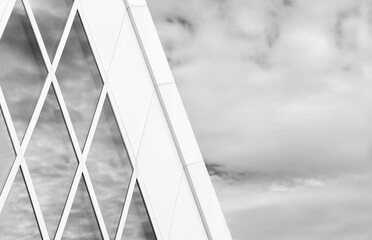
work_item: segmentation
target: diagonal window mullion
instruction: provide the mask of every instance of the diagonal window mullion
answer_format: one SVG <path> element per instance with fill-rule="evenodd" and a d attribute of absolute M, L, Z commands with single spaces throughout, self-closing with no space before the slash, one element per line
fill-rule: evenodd
<path fill-rule="evenodd" d="M 57 69 L 60 60 L 64 49 L 70 32 L 74 21 L 75 16 L 77 12 L 77 1 L 75 0 L 73 3 L 71 10 L 69 15 L 62 35 L 58 46 L 53 60 L 52 61 L 52 65 L 53 69 Z"/>
<path fill-rule="evenodd" d="M 79 163 L 77 171 L 73 181 L 73 186 L 71 187 L 67 202 L 59 225 L 57 230 L 56 239 L 60 239 L 63 235 L 63 231 L 66 225 L 69 213 L 70 213 L 73 201 L 75 197 L 79 182 L 82 174 L 83 174 L 87 185 L 87 189 L 90 197 L 93 204 L 94 211 L 95 211 L 99 226 L 104 239 L 109 239 L 106 227 L 103 218 L 102 214 L 99 208 L 97 199 L 93 189 L 89 174 L 87 170 L 85 165 L 86 157 L 81 152 L 78 140 L 74 129 L 72 123 L 66 104 L 63 98 L 62 93 L 55 75 L 54 75 L 52 81 L 61 110 L 76 154 Z M 87 143 L 90 147 L 92 137 L 95 131 L 99 117 L 103 104 L 106 94 L 105 88 L 103 88 L 100 98 L 99 103 L 96 109 L 92 124 L 91 123 L 89 134 L 87 134 L 92 136 L 87 140 Z"/>
<path fill-rule="evenodd" d="M 99 99 L 88 133 L 85 146 L 82 153 L 78 142 L 76 134 L 57 80 L 55 73 L 65 47 L 75 16 L 80 9 L 77 4 L 81 1 L 75 0 L 74 2 L 57 49 L 54 59 L 50 59 L 41 34 L 29 2 L 29 0 L 21 0 L 25 9 L 37 42 L 41 52 L 48 74 L 41 91 L 35 108 L 23 139 L 21 143 L 19 143 L 13 123 L 6 105 L 5 100 L 0 101 L 1 107 L 5 106 L 7 113 L 4 117 L 11 136 L 14 148 L 16 148 L 16 158 L 12 167 L 4 188 L 8 189 L 6 194 L 2 194 L 0 200 L 0 213 L 7 197 L 9 192 L 18 170 L 20 166 L 22 171 L 36 217 L 43 239 L 53 238 L 53 236 L 49 236 L 43 216 L 36 194 L 24 155 L 26 151 L 44 105 L 49 89 L 53 86 L 74 149 L 78 162 L 78 166 L 72 183 L 61 219 L 57 229 L 55 239 L 61 239 L 71 210 L 81 177 L 83 176 L 86 182 L 87 190 L 91 199 L 101 232 L 105 240 L 109 238 L 103 217 L 93 187 L 89 173 L 85 164 L 93 139 L 105 100 L 108 95 L 106 76 L 105 74 L 100 74 L 104 84 Z M 117 236 L 123 232 L 124 224 L 128 211 L 136 179 L 136 175 L 133 171 L 131 179 L 130 187 L 127 193 L 126 199 L 120 219 L 120 223 L 122 230 L 118 229 Z M 91 32 L 86 31 L 99 71 L 102 73 L 105 72 L 101 61 L 97 61 L 99 56 L 96 47 L 93 43 Z M 85 27 L 87 26 L 85 17 L 81 13 L 82 22 Z M 0 24 L 0 36 L 2 33 L 2 26 L 8 24 L 3 21 Z M 119 125 L 119 130 L 124 139 L 123 127 Z M 8 4 L 14 5 L 17 0 L 10 0 Z M 134 159 L 132 153 L 130 159 Z M 116 117 L 116 110 L 114 114 Z"/>
<path fill-rule="evenodd" d="M 137 179 L 137 176 L 135 168 L 132 173 L 132 174 L 126 197 L 125 196 L 125 201 L 123 209 L 120 217 L 119 224 L 115 238 L 115 240 L 121 240 L 122 238 L 123 233 L 125 225 L 129 210 L 130 205 L 134 190 Z"/>
<path fill-rule="evenodd" d="M 32 10 L 28 0 L 22 0 L 25 8 L 35 36 L 42 54 L 46 67 L 49 73 L 40 96 L 27 130 L 24 139 L 22 143 L 22 148 L 25 152 L 39 117 L 47 95 L 50 88 L 54 80 L 55 83 L 55 75 L 53 67 L 43 40 L 35 18 Z M 48 233 L 46 227 L 37 197 L 30 177 L 27 179 L 28 173 L 28 169 L 25 162 L 21 165 L 24 173 L 27 187 L 29 189 L 29 193 L 31 197 L 31 201 L 36 213 L 36 217 L 42 233 L 43 239 L 49 239 Z M 64 32 L 67 36 L 69 30 L 68 25 Z M 57 98 L 59 103 L 61 103 L 61 98 L 59 98 L 57 93 Z M 64 45 L 60 43 L 59 48 L 63 49 Z M 81 157 L 81 153 L 77 152 L 76 155 Z M 53 84 L 54 88 L 56 88 L 56 84 Z M 72 199 L 71 204 L 73 201 L 73 197 Z M 71 132 L 71 129 L 68 130 Z"/>
<path fill-rule="evenodd" d="M 1 38 L 6 27 L 11 14 L 15 4 L 17 0 L 8 0 L 8 2 L 2 15 L 0 19 L 0 38 Z"/>
<path fill-rule="evenodd" d="M 113 99 L 109 93 L 109 83 L 106 76 L 105 72 L 102 62 L 99 57 L 99 53 L 94 41 L 93 35 L 89 28 L 89 25 L 84 13 L 81 9 L 81 5 L 78 6 L 78 11 L 82 24 L 84 27 L 85 34 L 88 39 L 89 44 L 99 71 L 101 74 L 101 79 L 103 83 L 103 88 L 102 92 L 107 92 L 107 96 L 109 99 Z M 90 149 L 93 137 L 99 120 L 99 115 L 96 113 L 100 113 L 101 111 L 98 106 L 95 113 L 89 133 L 83 150 L 83 154 L 84 164 L 88 156 Z M 121 137 L 122 137 L 125 143 L 129 143 L 128 138 L 121 121 L 116 121 L 120 123 L 118 125 Z M 130 203 L 130 200 L 126 199 L 124 205 L 123 210 L 125 210 L 122 215 L 126 217 Z M 134 166 L 133 161 L 134 155 L 131 147 L 128 153 L 132 166 Z M 91 196 L 97 197 L 92 187 L 92 192 L 88 186 L 88 191 Z M 117 114 L 118 111 L 113 109 L 113 114 L 116 119 L 120 119 Z M 134 180 L 133 189 L 128 191 L 134 192 L 134 186 L 136 181 L 135 174 L 133 174 Z M 95 210 L 97 215 L 98 221 L 100 218 L 100 213 Z M 104 102 L 103 94 L 101 93 L 100 101 Z M 83 171 L 83 174 L 89 175 L 88 171 Z M 120 223 L 123 227 L 124 226 L 125 220 Z M 102 226 L 99 220 L 99 222 L 100 228 Z M 78 0 L 76 0 L 80 4 L 82 3 Z M 103 104 L 99 102 L 98 105 Z M 120 220 L 122 216 L 120 216 L 119 222 Z M 102 221 L 104 225 L 105 223 Z M 121 234 L 119 231 L 119 235 Z M 120 231 L 123 232 L 123 230 Z"/>
<path fill-rule="evenodd" d="M 76 171 L 70 191 L 59 223 L 54 240 L 59 240 L 62 238 L 69 214 L 71 210 L 74 199 L 82 176 L 82 165 L 79 163 L 78 167 Z"/>
<path fill-rule="evenodd" d="M 51 62 L 49 58 L 45 44 L 41 34 L 31 7 L 28 0 L 22 0 L 24 7 L 26 11 L 27 15 L 32 27 L 33 31 L 34 34 L 40 49 L 45 64 L 48 71 L 49 73 L 51 70 Z"/>
<path fill-rule="evenodd" d="M 107 93 L 106 89 L 104 85 L 96 108 L 87 138 L 86 143 L 84 147 L 83 154 L 83 162 L 81 163 L 83 166 L 83 174 L 85 178 L 86 183 L 88 192 L 90 196 L 92 203 L 98 222 L 100 229 L 104 239 L 109 239 L 109 236 L 98 201 L 90 176 L 85 163 L 87 159 L 88 155 L 97 127 L 106 97 Z"/>
<path fill-rule="evenodd" d="M 120 133 L 125 143 L 127 152 L 129 156 L 130 163 L 134 166 L 135 155 L 124 126 L 123 127 L 123 122 L 119 114 L 116 114 L 119 112 L 116 105 L 114 96 L 111 89 L 110 82 L 108 81 L 107 74 L 102 74 L 106 72 L 101 60 L 99 56 L 99 52 L 94 41 L 93 35 L 89 27 L 88 21 L 84 15 L 84 11 L 80 10 L 81 8 L 81 0 L 76 0 L 80 4 L 78 9 L 81 20 L 84 27 L 86 36 L 89 40 L 90 47 L 92 51 L 96 61 L 97 66 L 101 74 L 102 81 L 107 92 L 107 95 L 111 102 L 111 107 L 113 108 L 113 112 L 115 117 L 116 118 Z M 88 154 L 89 150 L 88 148 L 86 152 L 84 148 L 84 154 Z"/>
<path fill-rule="evenodd" d="M 21 165 L 20 165 L 24 178 L 25 183 L 34 211 L 41 235 L 43 240 L 48 240 L 50 239 L 44 219 L 36 193 L 27 165 L 27 164 L 23 156 L 22 155 Z"/>
<path fill-rule="evenodd" d="M 46 79 L 43 87 L 39 97 L 35 108 L 23 139 L 21 144 L 21 148 L 23 152 L 26 152 L 28 145 L 37 122 L 46 99 L 49 89 L 51 85 L 51 74 L 49 73 Z"/>
<path fill-rule="evenodd" d="M 101 210 L 99 206 L 98 200 L 95 193 L 92 182 L 90 177 L 86 166 L 84 161 L 84 163 L 82 163 L 83 173 L 84 178 L 86 183 L 87 189 L 88 192 L 93 206 L 94 211 L 96 215 L 97 221 L 102 235 L 104 240 L 109 240 L 109 237 L 106 225 L 105 224 Z"/>
<path fill-rule="evenodd" d="M 3 187 L 0 197 L 0 215 L 1 213 L 3 208 L 10 192 L 12 186 L 15 178 L 18 172 L 22 159 L 22 157 L 21 156 L 17 156 L 9 173 L 5 184 Z"/>
<path fill-rule="evenodd" d="M 21 155 L 18 154 L 21 150 L 18 139 L 17 135 L 12 119 L 7 105 L 3 93 L 1 86 L 0 87 L 0 111 L 2 112 L 4 119 L 5 124 L 8 130 L 10 137 L 16 156 L 4 186 L 3 187 L 0 197 L 0 213 L 1 213 L 12 186 L 14 180 L 17 174 L 19 167 L 21 163 L 22 159 Z"/>
<path fill-rule="evenodd" d="M 83 174 L 85 178 L 88 192 L 91 198 L 93 206 L 98 222 L 100 229 L 104 239 L 109 239 L 109 235 L 107 229 L 98 201 L 89 173 L 85 164 L 92 144 L 93 138 L 95 134 L 105 101 L 107 94 L 107 90 L 104 84 L 103 86 L 93 118 L 87 138 L 83 151 Z"/>
<path fill-rule="evenodd" d="M 105 239 L 109 239 L 108 233 L 103 218 L 101 211 L 99 207 L 96 195 L 94 191 L 92 183 L 88 172 L 85 163 L 91 144 L 103 106 L 105 99 L 107 93 L 105 88 L 103 87 L 94 115 L 90 128 L 87 139 L 86 144 L 84 148 L 84 154 L 81 154 L 79 144 L 73 127 L 72 122 L 70 117 L 59 86 L 58 81 L 54 78 L 53 84 L 55 88 L 57 97 L 69 132 L 72 140 L 75 151 L 78 157 L 79 162 L 79 166 L 82 170 L 87 187 L 88 192 L 91 199 L 101 232 L 104 238 Z"/>
<path fill-rule="evenodd" d="M 82 155 L 77 137 L 74 129 L 73 126 L 69 113 L 64 99 L 58 82 L 56 78 L 54 71 L 53 74 L 52 84 L 55 90 L 56 95 L 62 114 L 65 123 L 76 155 L 79 162 L 80 164 L 82 161 Z"/>
<path fill-rule="evenodd" d="M 130 183 L 129 189 L 128 189 L 123 209 L 120 218 L 119 222 L 119 226 L 117 230 L 115 239 L 120 240 L 124 230 L 124 227 L 128 213 L 132 197 L 137 180 L 137 175 L 135 170 L 136 168 L 134 159 L 135 159 L 132 147 L 130 146 L 130 142 L 128 138 L 127 134 L 121 120 L 120 115 L 117 114 L 118 110 L 116 104 L 112 104 L 113 109 L 114 117 L 120 121 L 117 121 L 120 133 L 126 145 L 129 144 L 129 149 L 127 146 L 127 150 L 129 157 L 129 159 L 133 167 L 133 170 Z M 89 40 L 91 49 L 96 59 L 96 63 L 101 73 L 105 72 L 101 61 L 99 57 L 98 51 L 94 42 L 94 40 L 87 21 L 83 12 L 79 9 L 80 17 L 83 24 L 85 28 L 85 32 Z M 114 99 L 110 85 L 106 75 L 105 74 L 101 74 L 102 81 L 107 92 L 107 97 L 112 100 Z M 87 145 L 88 148 L 84 149 L 83 155 L 85 155 L 85 159 L 89 152 L 90 145 Z M 90 135 L 93 136 L 94 134 Z"/>
<path fill-rule="evenodd" d="M 72 206 L 80 181 L 81 177 L 83 177 L 84 167 L 86 170 L 85 164 L 84 162 L 80 160 L 80 161 L 75 174 L 72 185 L 70 189 L 66 203 L 59 223 L 55 237 L 55 240 L 59 240 L 62 238 L 63 234 Z M 86 173 L 84 176 L 86 182 L 88 180 L 85 178 Z M 89 192 L 91 198 L 93 197 L 92 196 Z"/>
<path fill-rule="evenodd" d="M 90 196 L 100 229 L 104 239 L 109 239 L 106 227 L 100 210 L 98 204 L 97 198 L 92 188 L 90 177 L 85 165 L 86 155 L 82 156 L 76 135 L 63 96 L 57 79 L 54 72 L 53 84 L 62 113 L 71 138 L 76 155 L 79 162 L 78 169 L 74 178 L 72 187 L 71 188 L 60 223 L 58 227 L 55 239 L 61 239 L 74 200 L 81 176 L 82 173 L 85 179 L 89 196 Z M 75 1 L 67 21 L 64 32 L 60 41 L 52 66 L 53 69 L 57 69 L 60 60 L 73 24 L 73 21 L 77 12 L 77 6 Z M 86 142 L 87 147 L 83 148 L 85 152 L 89 151 L 89 147 L 91 143 L 99 117 L 106 94 L 106 89 L 103 87 L 98 105 L 97 105 L 88 135 L 89 136 Z"/>
<path fill-rule="evenodd" d="M 28 190 L 38 223 L 44 239 L 49 239 L 47 230 L 36 194 L 23 153 L 26 151 L 40 115 L 49 90 L 53 85 L 60 108 L 78 161 L 78 165 L 70 191 L 63 212 L 56 234 L 56 239 L 61 239 L 75 196 L 82 175 L 86 182 L 87 190 L 91 199 L 101 232 L 105 240 L 109 239 L 106 227 L 104 222 L 87 168 L 85 164 L 96 129 L 105 99 L 108 97 L 106 75 L 101 75 L 104 84 L 99 99 L 89 130 L 85 146 L 82 153 L 64 100 L 57 80 L 55 74 L 58 65 L 63 51 L 65 47 L 74 18 L 79 10 L 77 4 L 78 0 L 74 2 L 54 58 L 51 62 L 49 56 L 32 10 L 28 0 L 21 0 L 26 10 L 27 16 L 31 24 L 34 34 L 43 57 L 44 63 L 48 71 L 48 75 L 44 84 L 24 137 L 22 143 L 20 144 L 16 135 L 12 136 L 12 142 L 17 141 L 14 145 L 18 149 L 16 159 L 12 168 L 13 179 L 10 177 L 7 181 L 10 190 L 11 184 L 9 180 L 14 180 L 17 170 L 16 166 L 21 166 L 22 172 L 25 176 L 26 185 Z M 86 32 L 88 38 L 95 58 L 97 61 L 98 55 L 97 50 L 92 41 L 92 36 L 90 32 Z M 127 198 L 133 194 L 133 190 L 136 179 L 134 172 L 131 178 L 131 187 L 127 194 Z M 125 218 L 129 208 L 130 200 L 126 199 L 122 215 L 119 219 Z M 104 72 L 100 60 L 96 62 L 101 73 Z M 86 27 L 86 20 L 84 16 L 80 15 L 84 26 Z M 125 220 L 120 220 L 120 223 L 123 227 Z M 119 126 L 119 131 L 123 133 L 123 128 Z M 10 0 L 14 5 L 16 0 Z M 5 202 L 7 198 L 2 196 Z M 130 157 L 131 161 L 134 158 Z M 116 110 L 114 113 L 116 117 Z"/>
<path fill-rule="evenodd" d="M 51 82 L 51 74 L 53 74 L 53 69 L 43 40 L 35 18 L 31 7 L 28 0 L 22 0 L 25 9 L 32 28 L 37 42 L 40 50 L 42 54 L 43 60 L 48 72 L 48 75 L 43 87 L 42 91 L 39 97 L 37 104 L 30 122 L 21 145 L 24 153 L 27 148 L 28 144 L 30 140 L 40 114 L 42 108 L 44 104 Z"/>
<path fill-rule="evenodd" d="M 6 200 L 10 191 L 12 185 L 17 173 L 22 159 L 19 154 L 18 154 L 21 150 L 19 142 L 15 128 L 4 96 L 1 86 L 0 87 L 0 106 L 4 119 L 4 121 L 8 130 L 10 137 L 16 156 L 15 161 L 14 159 L 13 165 L 10 171 L 5 184 L 2 190 L 0 197 L 0 213 L 1 213 Z"/>
<path fill-rule="evenodd" d="M 13 122 L 8 106 L 6 102 L 5 97 L 3 93 L 2 87 L 0 85 L 0 107 L 3 114 L 4 119 L 13 145 L 14 149 L 16 152 L 19 151 L 20 147 L 20 145 L 15 128 Z"/>
<path fill-rule="evenodd" d="M 11 116 L 4 97 L 1 87 L 0 88 L 0 99 L 1 109 L 3 113 L 4 119 L 8 129 L 13 145 L 16 154 L 16 158 L 14 162 L 11 170 L 9 174 L 0 199 L 0 213 L 2 209 L 9 194 L 12 185 L 19 169 L 21 167 L 24 178 L 29 194 L 39 228 L 40 232 L 44 240 L 49 240 L 49 238 L 39 203 L 37 199 L 36 193 L 33 186 L 31 178 L 28 171 L 27 165 L 25 161 L 23 152 L 19 143 L 15 128 L 12 121 Z M 37 115 L 34 114 L 33 118 Z"/>
<path fill-rule="evenodd" d="M 32 27 L 44 60 L 47 68 L 48 72 L 52 72 L 52 69 L 56 69 L 60 59 L 60 57 L 65 46 L 67 38 L 71 28 L 74 17 L 77 11 L 77 5 L 75 0 L 66 23 L 65 30 L 64 28 L 63 33 L 59 44 L 57 49 L 56 54 L 54 59 L 50 59 L 43 39 L 32 9 L 30 4 L 28 0 L 22 0 L 24 4 L 25 9 Z"/>
<path fill-rule="evenodd" d="M 55 240 L 58 240 L 62 238 L 63 234 L 71 209 L 79 184 L 80 180 L 82 176 L 83 168 L 83 159 L 82 155 L 76 135 L 65 102 L 63 98 L 62 93 L 55 75 L 53 70 L 53 77 L 52 84 L 55 90 L 56 95 L 58 103 L 60 107 L 64 121 L 68 131 L 78 163 L 78 166 L 68 196 L 55 236 Z"/>
<path fill-rule="evenodd" d="M 107 90 L 105 86 L 106 85 L 104 85 L 101 92 L 93 117 L 92 122 L 90 128 L 83 151 L 83 158 L 85 162 L 87 158 L 90 150 L 97 127 L 103 107 L 107 94 Z"/>

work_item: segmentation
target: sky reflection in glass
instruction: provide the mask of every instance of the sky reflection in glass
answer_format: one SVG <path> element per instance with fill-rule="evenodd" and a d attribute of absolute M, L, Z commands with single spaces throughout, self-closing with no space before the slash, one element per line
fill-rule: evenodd
<path fill-rule="evenodd" d="M 80 146 L 83 148 L 87 135 L 103 84 L 93 55 L 79 16 L 76 15 L 73 25 L 64 50 L 56 73 L 71 119 L 73 123 Z"/>
<path fill-rule="evenodd" d="M 111 240 L 115 238 L 116 232 L 124 203 L 128 187 L 132 172 L 132 168 L 130 164 L 128 155 L 112 110 L 109 100 L 106 99 L 95 134 L 86 164 L 92 180 L 93 184 L 106 225 Z"/>
<path fill-rule="evenodd" d="M 133 194 L 131 204 L 129 210 L 123 235 L 121 240 L 157 240 L 153 230 L 145 205 L 144 201 L 137 183 Z"/>
<path fill-rule="evenodd" d="M 39 120 L 36 126 L 25 156 L 35 188 L 48 230 L 50 237 L 54 236 L 61 215 L 67 198 L 75 171 L 77 167 L 77 163 L 68 133 L 53 88 L 51 87 L 40 115 Z"/>
<path fill-rule="evenodd" d="M 28 193 L 20 169 L 15 179 L 7 200 L 1 213 L 0 218 L 0 240 L 36 240 L 41 238 L 38 227 Z"/>
<path fill-rule="evenodd" d="M 26 159 L 50 238 L 54 237 L 71 185 L 77 166 L 77 162 L 67 129 L 53 87 L 50 88 L 25 154 Z M 22 139 L 31 118 L 47 75 L 47 72 L 31 27 L 21 1 L 17 2 L 0 42 L 0 81 L 19 139 Z M 87 160 L 87 165 L 110 238 L 114 240 L 132 172 L 132 168 L 108 97 L 104 105 Z M 56 75 L 80 145 L 83 148 L 103 84 L 96 63 L 79 17 L 77 14 L 75 19 L 59 64 Z M 26 188 L 21 173 L 19 172 L 0 217 L 0 239 L 40 239 L 40 235 Z M 67 0 L 55 1 L 29 0 L 50 57 L 54 56 L 72 1 Z M 93 240 L 102 238 L 86 187 L 85 182 L 82 176 L 62 239 L 86 239 Z M 125 239 L 156 239 L 139 190 L 136 186 L 124 232 Z M 0 110 L 0 191 L 4 184 L 15 157 L 3 117 Z"/>
<path fill-rule="evenodd" d="M 81 178 L 71 210 L 62 239 L 65 240 L 77 240 L 75 239 L 84 240 L 100 240 L 102 239 L 98 225 L 89 196 L 87 190 L 85 182 L 83 176 Z"/>
<path fill-rule="evenodd" d="M 37 22 L 49 55 L 52 62 L 56 51 L 61 37 L 74 0 L 29 0 L 35 17 Z"/>
<path fill-rule="evenodd" d="M 0 195 L 1 193 L 3 188 L 10 170 L 15 158 L 15 154 L 14 151 L 8 132 L 2 113 L 1 108 L 0 110 L 0 167 Z"/>
<path fill-rule="evenodd" d="M 47 75 L 46 69 L 37 43 L 22 3 L 18 0 L 11 15 L 7 26 L 1 38 L 0 45 L 0 83 L 4 93 L 19 139 L 22 139 L 31 118 L 44 82 Z"/>

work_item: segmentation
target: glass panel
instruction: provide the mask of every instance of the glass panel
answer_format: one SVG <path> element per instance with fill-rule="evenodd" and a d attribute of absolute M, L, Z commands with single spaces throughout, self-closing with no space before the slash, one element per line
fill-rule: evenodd
<path fill-rule="evenodd" d="M 71 210 L 62 239 L 65 240 L 77 240 L 75 239 L 84 240 L 100 240 L 102 239 L 101 235 L 95 215 L 88 193 L 84 179 L 82 176 L 76 193 L 76 194 L 73 206 L 72 206 Z"/>
<path fill-rule="evenodd" d="M 0 111 L 0 167 L 0 195 L 7 179 L 7 177 L 14 161 L 15 157 L 14 149 L 13 148 L 4 119 L 2 113 L 1 108 Z"/>
<path fill-rule="evenodd" d="M 127 218 L 125 225 L 124 232 L 121 240 L 157 240 L 151 224 L 144 201 L 141 194 L 137 183 L 135 187 L 132 199 Z"/>
<path fill-rule="evenodd" d="M 48 230 L 50 237 L 54 236 L 60 217 L 62 213 L 77 165 L 77 163 L 72 146 L 53 88 L 51 87 L 45 102 L 26 153 L 25 157 L 28 164 L 31 175 Z"/>
<path fill-rule="evenodd" d="M 93 184 L 107 228 L 111 240 L 112 238 L 114 240 L 120 217 L 132 172 L 132 170 L 127 152 L 118 128 L 109 100 L 106 99 L 100 118 L 86 164 L 92 180 Z"/>
<path fill-rule="evenodd" d="M 62 92 L 74 126 L 80 146 L 83 147 L 99 97 L 102 87 L 102 81 L 93 55 L 79 16 L 76 15 L 74 22 L 58 67 L 56 74 L 62 90 Z"/>
<path fill-rule="evenodd" d="M 32 240 L 41 239 L 41 238 L 36 220 L 33 210 L 21 171 L 18 171 L 11 190 L 5 204 L 3 209 L 0 215 L 0 235 L 1 240 L 13 240 L 17 239 L 26 240 Z"/>
<path fill-rule="evenodd" d="M 74 0 L 29 0 L 33 10 L 33 12 L 37 22 L 45 44 L 51 61 L 53 60 L 56 51 L 61 37 Z"/>
<path fill-rule="evenodd" d="M 11 15 L 0 42 L 0 84 L 3 90 L 19 139 L 22 139 L 35 107 L 43 85 L 47 75 L 46 69 L 39 50 L 38 46 L 22 3 L 18 0 Z"/>

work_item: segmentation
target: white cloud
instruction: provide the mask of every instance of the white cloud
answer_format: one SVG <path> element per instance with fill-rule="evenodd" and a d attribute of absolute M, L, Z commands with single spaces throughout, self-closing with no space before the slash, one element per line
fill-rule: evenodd
<path fill-rule="evenodd" d="M 219 1 L 182 1 L 162 2 L 153 0 L 149 2 L 168 56 L 172 60 L 173 72 L 203 153 L 208 162 L 223 165 L 220 171 L 243 172 L 239 177 L 213 178 L 235 239 L 293 239 L 362 239 L 371 235 L 366 224 L 372 220 L 362 213 L 371 210 L 369 186 L 350 178 L 370 173 L 372 169 L 371 155 L 372 151 L 371 131 L 372 103 L 372 69 L 372 5 L 370 1 L 354 0 L 307 1 L 303 0 L 285 1 L 273 0 L 257 1 L 251 0 Z M 178 15 L 192 24 L 192 31 L 177 23 L 164 20 Z M 341 176 L 347 176 L 343 183 L 346 187 L 333 183 L 340 180 Z"/>

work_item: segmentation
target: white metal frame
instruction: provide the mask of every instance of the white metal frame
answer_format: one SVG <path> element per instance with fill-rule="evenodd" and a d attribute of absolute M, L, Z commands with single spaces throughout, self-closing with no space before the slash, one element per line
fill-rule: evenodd
<path fill-rule="evenodd" d="M 102 61 L 86 16 L 84 12 L 83 0 L 74 0 L 72 7 L 53 61 L 49 57 L 44 42 L 31 8 L 29 0 L 18 0 L 23 3 L 42 55 L 48 74 L 23 140 L 19 141 L 3 92 L 0 85 L 0 106 L 16 153 L 16 157 L 0 197 L 0 214 L 5 204 L 18 170 L 21 169 L 35 214 L 42 238 L 46 240 L 52 239 L 61 240 L 81 177 L 84 178 L 101 233 L 104 240 L 110 240 L 88 170 L 85 163 L 91 146 L 105 100 L 109 99 L 133 169 L 124 205 L 121 214 L 115 240 L 121 240 L 131 201 L 136 182 L 139 184 L 154 231 L 158 239 L 170 239 L 170 232 L 163 233 L 154 210 L 136 159 L 140 150 L 135 151 L 127 133 L 123 122 L 119 116 L 120 111 L 108 79 L 107 72 Z M 118 0 L 123 4 L 125 13 L 134 30 L 153 83 L 154 89 L 151 102 L 158 101 L 160 104 L 182 164 L 183 172 L 179 180 L 178 193 L 181 187 L 181 179 L 185 178 L 195 203 L 208 239 L 219 239 L 227 240 L 231 238 L 216 196 L 206 170 L 204 163 L 181 101 L 176 90 L 171 93 L 176 95 L 169 98 L 167 88 L 176 88 L 175 83 L 167 62 L 146 4 L 145 0 Z M 24 156 L 44 104 L 48 91 L 53 86 L 78 162 L 78 164 L 73 180 L 55 236 L 49 236 L 43 216 Z M 76 15 L 79 15 L 102 79 L 103 85 L 83 150 L 81 150 L 70 116 L 55 74 Z M 0 17 L 0 39 L 3 33 L 15 4 L 17 0 L 7 0 L 5 9 Z M 174 113 L 171 105 L 175 102 L 180 112 Z M 141 17 L 146 17 L 144 27 Z M 200 233 L 200 239 L 204 238 Z"/>
<path fill-rule="evenodd" d="M 107 230 L 87 168 L 85 163 L 87 158 L 98 123 L 103 106 L 106 98 L 113 99 L 105 74 L 101 75 L 103 83 L 102 89 L 87 138 L 83 151 L 81 151 L 71 119 L 58 82 L 55 73 L 62 55 L 65 46 L 76 14 L 80 16 L 84 29 L 86 20 L 80 9 L 80 4 L 79 0 L 75 0 L 70 13 L 58 47 L 53 61 L 50 60 L 41 34 L 34 16 L 32 9 L 28 0 L 18 0 L 22 2 L 30 22 L 44 61 L 48 74 L 36 106 L 22 142 L 19 142 L 13 122 L 2 90 L 0 85 L 0 105 L 10 136 L 16 154 L 16 158 L 11 169 L 0 197 L 0 213 L 2 211 L 18 170 L 21 169 L 35 214 L 36 220 L 38 224 L 41 236 L 45 240 L 53 239 L 60 240 L 62 237 L 81 177 L 83 176 L 85 181 L 102 236 L 104 240 L 109 240 L 109 236 Z M 40 206 L 24 156 L 42 109 L 49 90 L 52 86 L 54 88 L 59 105 L 77 158 L 78 164 L 68 196 L 55 236 L 49 236 Z M 136 170 L 133 169 L 125 202 L 120 219 L 118 229 L 116 235 L 115 240 L 120 240 L 123 233 L 125 223 L 137 178 Z M 0 25 L 0 37 L 2 35 L 14 6 L 17 0 L 10 0 L 1 20 Z M 95 57 L 99 72 L 105 72 L 99 59 L 94 46 L 90 41 L 91 48 Z M 118 125 L 125 142 L 126 135 L 119 120 Z M 134 155 L 130 148 L 127 148 L 128 155 L 130 160 L 134 159 Z M 85 30 L 89 42 L 89 31 Z M 115 114 L 115 104 L 111 105 Z M 134 166 L 133 161 L 130 165 Z"/>

